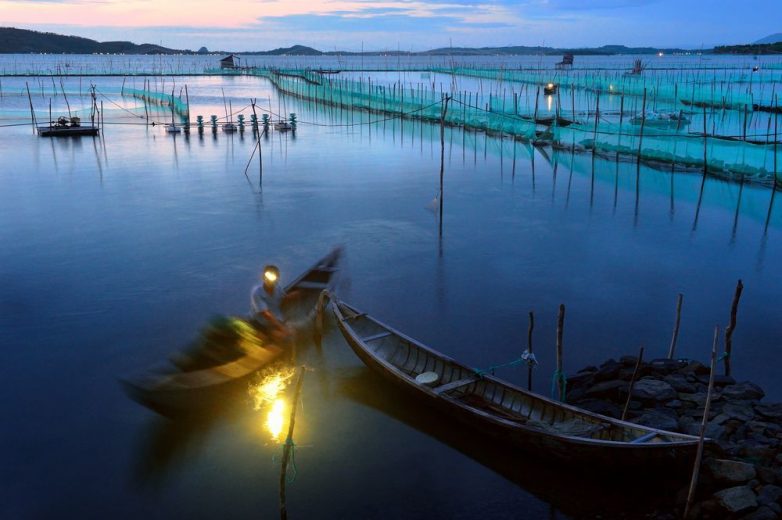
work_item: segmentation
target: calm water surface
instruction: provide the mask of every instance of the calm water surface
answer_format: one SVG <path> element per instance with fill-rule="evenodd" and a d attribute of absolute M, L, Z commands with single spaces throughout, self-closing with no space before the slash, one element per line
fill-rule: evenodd
<path fill-rule="evenodd" d="M 137 104 L 114 96 L 105 116 L 111 123 L 101 139 L 48 140 L 33 136 L 29 126 L 5 127 L 0 145 L 0 403 L 7 414 L 0 431 L 2 481 L 0 516 L 5 518 L 82 517 L 276 517 L 280 446 L 266 431 L 264 411 L 255 411 L 242 387 L 226 403 L 224 412 L 193 423 L 171 423 L 125 398 L 117 378 L 146 369 L 192 339 L 211 315 L 246 313 L 250 291 L 264 262 L 275 261 L 290 278 L 336 244 L 347 246 L 346 278 L 338 292 L 344 299 L 449 355 L 481 368 L 515 359 L 525 347 L 528 310 L 536 312 L 537 392 L 550 392 L 557 306 L 566 303 L 565 366 L 569 372 L 645 348 L 652 357 L 665 355 L 670 337 L 676 294 L 685 293 L 679 354 L 706 359 L 714 325 L 725 325 L 736 280 L 745 282 L 735 339 L 734 368 L 738 379 L 752 379 L 765 387 L 769 399 L 782 399 L 777 369 L 782 341 L 781 207 L 769 212 L 770 190 L 684 173 L 677 174 L 582 156 L 534 152 L 522 144 L 447 130 L 443 236 L 439 240 L 437 214 L 427 209 L 439 190 L 439 128 L 390 121 L 366 124 L 368 117 L 280 100 L 261 78 L 187 79 L 194 114 L 223 114 L 221 87 L 237 109 L 256 96 L 275 111 L 296 112 L 301 122 L 297 135 L 272 133 L 262 146 L 264 170 L 260 189 L 257 158 L 244 173 L 254 142 L 251 133 L 172 137 L 139 124 Z M 301 354 L 309 366 L 296 426 L 296 477 L 288 492 L 291 518 L 566 518 L 603 511 L 605 490 L 467 434 L 444 417 L 418 407 L 370 374 L 331 326 L 320 353 L 313 347 Z M 1 114 L 24 111 L 25 97 L 0 101 Z M 100 78 L 97 88 L 117 91 L 120 79 Z M 642 510 L 649 507 L 638 489 L 626 497 Z M 498 374 L 516 382 L 526 381 L 518 369 Z M 47 96 L 34 100 L 43 111 Z"/>

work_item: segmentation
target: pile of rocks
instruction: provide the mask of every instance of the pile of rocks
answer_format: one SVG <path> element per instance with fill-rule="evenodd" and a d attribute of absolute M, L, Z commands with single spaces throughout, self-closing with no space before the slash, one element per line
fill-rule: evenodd
<path fill-rule="evenodd" d="M 731 376 L 716 375 L 706 436 L 717 442 L 706 449 L 693 518 L 746 518 L 756 520 L 782 518 L 782 403 L 772 404 L 760 402 L 766 393 L 752 382 L 736 382 Z M 659 359 L 641 363 L 632 391 L 627 420 L 651 427 L 699 436 L 708 388 L 709 368 L 698 361 Z M 612 417 L 619 418 L 627 400 L 630 382 L 637 361 L 637 357 L 627 356 L 616 361 L 612 359 L 597 367 L 588 367 L 569 377 L 567 383 L 567 401 L 579 407 Z"/>

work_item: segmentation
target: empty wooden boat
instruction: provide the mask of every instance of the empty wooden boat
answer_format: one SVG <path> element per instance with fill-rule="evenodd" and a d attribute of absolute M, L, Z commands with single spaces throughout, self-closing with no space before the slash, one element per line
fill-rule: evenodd
<path fill-rule="evenodd" d="M 220 390 L 247 379 L 256 372 L 282 356 L 286 350 L 285 346 L 275 344 L 258 328 L 253 325 L 252 319 L 235 319 L 236 340 L 226 347 L 198 344 L 171 357 L 171 365 L 160 369 L 152 369 L 142 376 L 121 381 L 126 393 L 135 400 L 164 415 L 174 415 L 198 410 L 215 404 L 221 394 Z M 314 316 L 314 309 L 321 291 L 332 288 L 343 250 L 337 247 L 288 284 L 284 290 L 286 295 L 296 295 L 295 300 L 283 301 L 283 310 L 288 321 L 296 323 L 302 328 L 308 326 L 308 319 Z"/>
<path fill-rule="evenodd" d="M 345 303 L 334 300 L 333 309 L 340 330 L 353 350 L 369 368 L 429 404 L 438 407 L 462 422 L 490 435 L 512 442 L 525 450 L 547 457 L 554 457 L 562 461 L 600 464 L 609 467 L 691 462 L 698 443 L 698 437 L 655 429 L 599 415 L 535 394 L 486 374 L 481 373 L 423 345 L 415 340 Z"/>

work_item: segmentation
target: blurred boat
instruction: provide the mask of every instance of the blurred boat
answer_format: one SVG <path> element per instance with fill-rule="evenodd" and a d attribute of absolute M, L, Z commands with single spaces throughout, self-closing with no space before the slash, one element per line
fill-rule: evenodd
<path fill-rule="evenodd" d="M 510 442 L 525 450 L 564 461 L 625 467 L 644 467 L 651 465 L 686 463 L 694 458 L 698 437 L 651 428 L 603 416 L 546 398 L 475 370 L 431 349 L 347 304 L 334 299 L 332 308 L 340 330 L 351 348 L 368 367 L 388 380 L 417 397 L 422 402 L 438 408 L 462 422 L 496 438 Z"/>
<path fill-rule="evenodd" d="M 220 391 L 240 381 L 245 381 L 253 374 L 285 354 L 287 345 L 277 345 L 260 329 L 252 318 L 230 317 L 213 321 L 199 342 L 172 356 L 169 365 L 159 369 L 152 369 L 143 375 L 120 381 L 125 391 L 132 399 L 164 415 L 173 416 L 201 410 L 219 402 Z M 283 310 L 287 322 L 297 323 L 303 330 L 312 319 L 318 298 L 323 290 L 331 289 L 338 271 L 342 248 L 334 249 L 286 286 L 284 292 L 286 296 L 296 296 L 283 301 Z"/>

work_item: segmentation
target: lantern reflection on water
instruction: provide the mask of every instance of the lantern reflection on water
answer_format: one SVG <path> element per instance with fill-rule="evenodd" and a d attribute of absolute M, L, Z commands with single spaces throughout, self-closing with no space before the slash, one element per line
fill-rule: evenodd
<path fill-rule="evenodd" d="M 288 385 L 295 372 L 293 368 L 271 368 L 260 375 L 257 382 L 251 385 L 249 391 L 252 398 L 255 410 L 266 409 L 265 426 L 273 441 L 280 441 L 283 430 L 285 419 L 286 403 L 282 393 Z"/>

